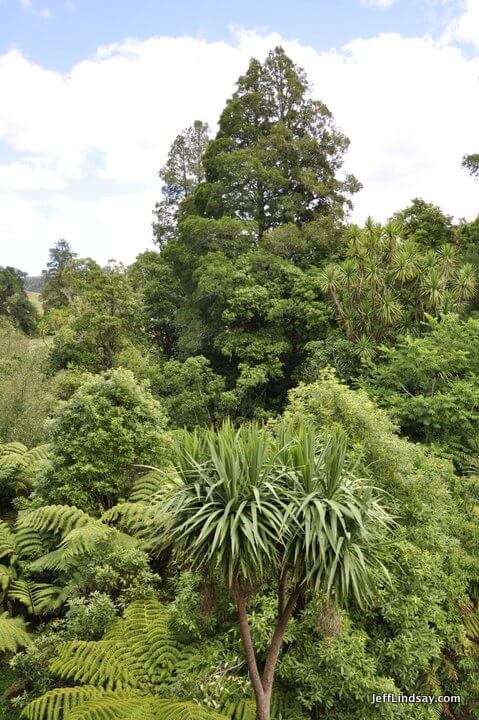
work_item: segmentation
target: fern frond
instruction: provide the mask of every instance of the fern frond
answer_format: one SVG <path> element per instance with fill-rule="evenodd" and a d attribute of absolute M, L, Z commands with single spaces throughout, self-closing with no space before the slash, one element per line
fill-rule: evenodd
<path fill-rule="evenodd" d="M 50 451 L 49 445 L 44 444 L 35 447 L 28 451 L 27 456 L 30 463 L 37 465 L 48 460 L 49 459 Z"/>
<path fill-rule="evenodd" d="M 191 702 L 183 701 L 185 702 L 160 699 L 156 699 L 152 704 L 153 717 L 156 720 L 228 720 L 225 716 Z"/>
<path fill-rule="evenodd" d="M 29 566 L 30 570 L 36 572 L 47 570 L 60 570 L 67 571 L 76 565 L 78 559 L 92 551 L 99 542 L 108 540 L 117 547 L 121 546 L 125 547 L 138 546 L 138 540 L 97 520 L 90 518 L 89 522 L 68 532 L 56 549 L 32 562 Z"/>
<path fill-rule="evenodd" d="M 28 704 L 26 708 L 23 710 L 22 715 L 27 720 L 61 720 L 64 718 L 70 717 L 70 713 L 78 706 L 88 701 L 100 699 L 113 694 L 101 688 L 89 685 L 85 686 L 80 686 L 60 688 L 49 691 L 37 699 Z M 131 697 L 135 694 L 135 691 L 130 690 L 125 692 L 121 691 L 116 691 L 114 697 L 119 700 Z"/>
<path fill-rule="evenodd" d="M 479 642 L 479 613 L 471 611 L 463 615 L 463 622 L 466 633 L 468 637 L 476 642 Z"/>
<path fill-rule="evenodd" d="M 130 666 L 131 662 L 123 646 L 112 641 L 100 640 L 102 641 L 76 641 L 65 643 L 61 646 L 58 656 L 53 660 L 50 667 L 52 672 L 62 678 L 99 686 L 109 690 L 127 688 L 138 688 L 141 684 L 141 680 Z"/>
<path fill-rule="evenodd" d="M 41 465 L 47 461 L 49 452 L 46 445 L 39 446 L 30 450 L 21 443 L 14 442 L 0 445 L 0 478 L 10 484 L 14 488 L 24 490 L 32 490 L 34 486 L 34 480 L 41 468 Z"/>
<path fill-rule="evenodd" d="M 9 586 L 12 580 L 16 578 L 16 573 L 13 567 L 0 564 L 0 591 L 5 592 Z"/>
<path fill-rule="evenodd" d="M 15 540 L 18 551 L 18 554 L 22 559 L 35 558 L 43 554 L 44 550 L 42 539 L 39 532 L 27 526 L 16 527 Z"/>
<path fill-rule="evenodd" d="M 132 503 L 141 502 L 149 504 L 160 503 L 172 490 L 176 489 L 181 482 L 174 472 L 165 472 L 151 468 L 150 471 L 144 474 L 137 479 L 134 484 L 129 499 Z"/>
<path fill-rule="evenodd" d="M 105 639 L 113 641 L 123 647 L 123 651 L 128 657 L 131 666 L 138 677 L 147 675 L 149 682 L 159 688 L 170 683 L 172 678 L 181 670 L 195 663 L 196 649 L 182 643 L 175 639 L 169 629 L 169 611 L 167 607 L 158 602 L 155 597 L 148 600 L 135 601 L 127 609 L 123 620 L 117 621 L 106 634 Z"/>
<path fill-rule="evenodd" d="M 225 716 L 212 711 L 190 702 L 185 702 L 155 698 L 151 696 L 133 699 L 121 699 L 110 696 L 87 702 L 79 706 L 68 716 L 68 720 L 228 720 Z"/>
<path fill-rule="evenodd" d="M 164 522 L 166 516 L 157 505 L 140 502 L 123 502 L 111 508 L 102 515 L 102 521 L 109 523 L 117 523 L 123 528 L 129 532 L 143 539 L 148 538 L 154 529 Z"/>
<path fill-rule="evenodd" d="M 0 617 L 0 653 L 7 652 L 16 652 L 19 647 L 24 647 L 30 644 L 30 637 L 26 631 L 24 621 L 20 618 L 16 618 L 10 617 L 7 613 L 3 613 Z"/>
<path fill-rule="evenodd" d="M 15 456 L 21 457 L 28 453 L 28 449 L 23 443 L 12 441 L 14 442 L 4 443 L 0 445 L 0 467 L 2 461 L 4 457 Z"/>
<path fill-rule="evenodd" d="M 7 557 L 12 561 L 14 560 L 17 554 L 17 545 L 15 536 L 6 522 L 0 520 L 0 559 Z"/>
<path fill-rule="evenodd" d="M 76 528 L 81 527 L 91 522 L 92 518 L 88 514 L 74 506 L 64 505 L 51 505 L 38 508 L 34 510 L 22 512 L 19 516 L 18 527 L 23 528 L 28 527 L 39 532 L 49 532 L 65 534 Z"/>
<path fill-rule="evenodd" d="M 222 712 L 229 718 L 232 720 L 256 720 L 256 708 L 254 702 L 250 700 L 241 699 L 239 700 L 231 701 L 221 706 Z M 272 717 L 274 718 L 274 712 Z"/>
<path fill-rule="evenodd" d="M 8 589 L 8 593 L 9 597 L 18 601 L 24 605 L 28 613 L 33 615 L 37 615 L 52 611 L 60 607 L 64 600 L 64 589 L 47 583 L 35 583 L 22 579 L 12 580 Z"/>

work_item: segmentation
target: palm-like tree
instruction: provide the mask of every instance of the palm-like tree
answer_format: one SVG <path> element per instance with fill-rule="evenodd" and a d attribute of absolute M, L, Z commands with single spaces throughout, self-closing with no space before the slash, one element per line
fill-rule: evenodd
<path fill-rule="evenodd" d="M 334 304 L 338 322 L 349 339 L 359 344 L 366 338 L 376 345 L 386 340 L 395 338 L 400 333 L 418 331 L 427 314 L 438 316 L 447 312 L 461 312 L 465 304 L 473 295 L 476 283 L 475 272 L 470 264 L 462 263 L 455 247 L 446 243 L 436 251 L 424 249 L 409 239 L 404 239 L 402 225 L 397 221 L 392 221 L 383 227 L 369 218 L 362 229 L 356 226 L 349 228 L 349 240 L 346 257 L 342 262 L 329 264 L 319 274 L 320 287 Z M 364 351 L 358 346 L 358 357 L 365 357 Z"/>
<path fill-rule="evenodd" d="M 182 482 L 164 502 L 163 509 L 169 522 L 161 529 L 160 540 L 164 546 L 172 546 L 177 554 L 195 570 L 221 570 L 236 607 L 250 677 L 256 701 L 258 720 L 269 720 L 274 675 L 285 632 L 299 597 L 310 592 L 323 592 L 341 605 L 352 599 L 361 604 L 367 601 L 371 593 L 375 573 L 387 574 L 378 559 L 378 539 L 391 519 L 382 507 L 377 492 L 348 472 L 346 466 L 346 438 L 337 435 L 321 446 L 310 429 L 282 427 L 275 440 L 267 429 L 256 424 L 244 425 L 237 430 L 228 422 L 217 431 L 186 434 L 177 448 L 177 470 Z M 278 578 L 278 607 L 277 620 L 264 666 L 260 669 L 251 634 L 246 599 L 252 586 L 273 575 Z"/>

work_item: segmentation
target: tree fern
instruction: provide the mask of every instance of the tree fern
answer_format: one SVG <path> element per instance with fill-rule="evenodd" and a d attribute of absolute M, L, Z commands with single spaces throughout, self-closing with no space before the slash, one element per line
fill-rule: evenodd
<path fill-rule="evenodd" d="M 122 646 L 137 677 L 147 676 L 149 682 L 159 689 L 164 685 L 169 683 L 179 670 L 187 668 L 189 664 L 194 662 L 196 651 L 195 649 L 178 641 L 169 630 L 168 621 L 169 612 L 167 607 L 160 604 L 155 598 L 145 601 L 139 601 L 132 603 L 126 611 L 124 620 L 117 621 L 106 635 L 106 640 L 114 641 Z"/>
<path fill-rule="evenodd" d="M 184 701 L 183 702 L 157 698 L 150 696 L 145 698 L 123 699 L 112 697 L 105 697 L 83 703 L 68 715 L 68 720 L 227 720 L 224 716 L 190 702 Z"/>
<path fill-rule="evenodd" d="M 149 539 L 152 534 L 153 528 L 157 527 L 159 523 L 164 522 L 165 516 L 158 505 L 141 502 L 125 502 L 116 505 L 107 511 L 102 516 L 102 521 L 109 523 L 118 523 L 120 527 L 124 529 L 128 532 L 142 539 Z"/>
<path fill-rule="evenodd" d="M 141 502 L 149 504 L 160 503 L 169 492 L 177 487 L 179 482 L 175 471 L 166 472 L 153 468 L 149 468 L 149 472 L 142 475 L 135 481 L 129 498 L 131 502 Z"/>
<path fill-rule="evenodd" d="M 7 652 L 15 652 L 21 647 L 27 646 L 30 642 L 30 638 L 26 631 L 24 621 L 20 618 L 12 618 L 6 613 L 0 614 L 0 653 Z"/>
<path fill-rule="evenodd" d="M 38 538 L 45 534 L 53 534 L 59 536 L 59 544 L 54 550 L 37 558 L 29 564 L 29 569 L 34 572 L 53 571 L 70 571 L 77 563 L 79 558 L 92 550 L 99 542 L 110 539 L 116 546 L 122 545 L 127 546 L 136 545 L 138 541 L 127 534 L 104 523 L 101 519 L 93 518 L 83 511 L 71 506 L 57 505 L 44 507 L 22 514 L 17 524 L 18 534 L 22 539 L 23 544 L 30 552 L 38 550 Z"/>
<path fill-rule="evenodd" d="M 14 568 L 10 566 L 6 566 L 0 563 L 0 591 L 5 592 L 9 586 L 11 582 L 16 576 Z"/>
<path fill-rule="evenodd" d="M 29 614 L 36 615 L 55 610 L 62 605 L 65 599 L 62 588 L 45 583 L 36 583 L 20 578 L 21 579 L 12 580 L 8 588 L 8 597 L 18 601 L 24 606 Z"/>
<path fill-rule="evenodd" d="M 154 687 L 158 689 L 169 683 L 179 669 L 187 667 L 194 658 L 194 649 L 175 640 L 168 629 L 168 609 L 154 599 L 133 602 L 125 613 L 125 619 L 117 621 L 105 635 L 104 639 L 96 642 L 84 642 L 78 641 L 66 643 L 62 646 L 58 656 L 52 663 L 52 671 L 62 678 L 109 688 L 123 687 L 144 688 Z"/>
<path fill-rule="evenodd" d="M 66 643 L 61 646 L 58 656 L 51 663 L 52 672 L 62 678 L 77 682 L 90 684 L 110 690 L 128 687 L 137 689 L 142 683 L 142 678 L 137 675 L 131 665 L 131 659 L 121 644 L 114 641 L 100 640 L 102 641 L 75 641 Z"/>
<path fill-rule="evenodd" d="M 91 700 L 96 700 L 113 695 L 110 691 L 90 685 L 60 688 L 49 691 L 39 698 L 30 703 L 22 715 L 28 720 L 60 720 L 63 718 L 70 717 L 70 713 L 78 706 Z M 131 697 L 136 693 L 132 689 L 125 692 L 116 691 L 113 697 L 120 699 Z"/>
<path fill-rule="evenodd" d="M 15 493 L 31 491 L 34 487 L 35 478 L 38 474 L 42 466 L 48 459 L 48 445 L 42 445 L 30 450 L 24 445 L 18 442 L 12 442 L 0 445 L 0 480 L 5 486 L 9 486 Z"/>
<path fill-rule="evenodd" d="M 86 513 L 74 506 L 64 505 L 49 505 L 27 512 L 21 513 L 17 524 L 19 529 L 27 527 L 31 530 L 35 530 L 39 532 L 48 532 L 66 534 L 75 528 L 83 526 L 91 522 L 92 518 Z"/>
<path fill-rule="evenodd" d="M 160 698 L 151 692 L 166 688 L 180 668 L 187 669 L 195 660 L 196 650 L 174 639 L 168 627 L 168 608 L 152 598 L 132 603 L 126 611 L 124 618 L 114 623 L 102 640 L 95 642 L 76 641 L 63 644 L 51 665 L 51 671 L 62 679 L 86 684 L 80 687 L 63 688 L 49 692 L 28 705 L 22 715 L 29 720 L 226 720 L 226 717 L 192 702 Z"/>
<path fill-rule="evenodd" d="M 7 558 L 11 563 L 16 556 L 17 552 L 17 546 L 15 536 L 11 529 L 4 521 L 0 521 L 0 559 L 4 559 Z"/>

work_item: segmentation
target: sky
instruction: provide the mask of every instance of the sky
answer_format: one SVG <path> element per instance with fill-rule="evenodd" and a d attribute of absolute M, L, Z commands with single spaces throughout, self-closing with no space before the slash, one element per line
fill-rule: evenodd
<path fill-rule="evenodd" d="M 152 209 L 162 193 L 158 172 L 176 135 L 196 119 L 207 121 L 214 131 L 219 114 L 252 56 L 262 59 L 278 43 L 309 75 L 313 96 L 327 103 L 339 127 L 352 140 L 344 168 L 359 177 L 364 187 L 355 199 L 352 220 L 360 223 L 369 215 L 382 222 L 417 196 L 434 203 L 456 218 L 473 219 L 479 212 L 479 184 L 460 168 L 461 157 L 468 152 L 479 152 L 479 0 L 241 0 L 181 0 L 0 0 L 0 265 L 13 265 L 31 274 L 39 273 L 48 260 L 48 250 L 60 238 L 66 238 L 80 256 L 90 256 L 102 263 L 114 258 L 127 264 L 146 248 L 152 248 Z"/>

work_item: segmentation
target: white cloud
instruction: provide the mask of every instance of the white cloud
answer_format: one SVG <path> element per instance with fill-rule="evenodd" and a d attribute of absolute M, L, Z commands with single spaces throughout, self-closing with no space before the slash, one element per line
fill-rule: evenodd
<path fill-rule="evenodd" d="M 479 0 L 465 0 L 461 3 L 462 10 L 451 24 L 447 32 L 450 38 L 465 42 L 479 47 Z"/>
<path fill-rule="evenodd" d="M 18 191 L 64 189 L 66 182 L 62 174 L 55 169 L 55 165 L 49 164 L 47 160 L 36 158 L 27 159 L 21 162 L 12 162 L 8 164 L 0 164 L 0 191 L 9 192 L 13 190 Z"/>
<path fill-rule="evenodd" d="M 27 8 L 31 7 L 31 0 L 20 0 L 20 3 L 23 8 Z"/>
<path fill-rule="evenodd" d="M 361 5 L 365 6 L 380 7 L 386 8 L 391 6 L 397 1 L 395 0 L 360 0 Z"/>
<path fill-rule="evenodd" d="M 143 41 L 130 40 L 99 49 L 96 55 L 78 64 L 66 75 L 33 64 L 16 50 L 0 56 L 0 140 L 18 153 L 18 159 L 0 166 L 0 264 L 11 262 L 30 271 L 38 271 L 46 260 L 47 250 L 60 235 L 66 237 L 80 254 L 91 254 L 102 261 L 114 256 L 127 262 L 150 243 L 151 210 L 161 191 L 157 174 L 174 136 L 197 117 L 214 124 L 239 74 L 243 73 L 252 54 L 263 58 L 269 48 L 282 41 L 288 54 L 308 71 L 316 96 L 327 102 L 337 121 L 352 141 L 347 165 L 365 185 L 357 198 L 354 218 L 360 221 L 369 213 L 383 220 L 417 196 L 436 203 L 455 216 L 474 217 L 479 210 L 479 186 L 459 167 L 462 154 L 477 150 L 479 119 L 479 58 L 467 59 L 458 48 L 426 38 L 406 39 L 395 33 L 357 41 L 333 52 L 320 53 L 297 42 L 283 42 L 279 36 L 242 31 L 230 42 L 209 42 L 193 38 L 156 37 Z"/>

